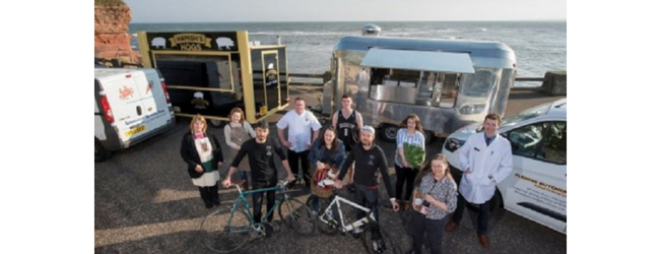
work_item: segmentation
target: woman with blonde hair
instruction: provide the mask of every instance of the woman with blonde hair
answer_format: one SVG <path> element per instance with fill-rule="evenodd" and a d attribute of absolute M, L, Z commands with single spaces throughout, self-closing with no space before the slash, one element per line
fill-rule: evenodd
<path fill-rule="evenodd" d="M 197 115 L 192 118 L 190 125 L 190 131 L 184 134 L 180 150 L 180 154 L 187 166 L 189 175 L 194 185 L 198 187 L 201 197 L 205 204 L 206 208 L 211 208 L 215 205 L 220 205 L 220 201 L 218 191 L 218 182 L 220 178 L 218 170 L 222 165 L 223 157 L 220 145 L 214 134 L 210 133 L 206 134 L 207 124 L 205 119 L 202 115 Z"/>
<path fill-rule="evenodd" d="M 256 133 L 250 124 L 245 119 L 244 111 L 240 108 L 236 107 L 231 110 L 229 117 L 230 121 L 224 128 L 225 143 L 230 147 L 230 157 L 231 159 L 235 158 L 243 143 L 251 138 L 256 138 Z M 248 183 L 248 177 L 250 170 L 247 159 L 243 159 L 238 166 L 239 179 L 245 180 L 242 186 L 243 190 L 248 190 L 250 185 Z"/>
<path fill-rule="evenodd" d="M 456 209 L 458 196 L 457 186 L 449 170 L 446 156 L 441 154 L 437 154 L 425 165 L 417 175 L 414 184 L 414 189 L 413 213 L 411 219 L 411 228 L 413 243 L 413 249 L 407 253 L 422 253 L 422 246 L 425 241 L 428 243 L 432 254 L 438 254 L 442 253 L 442 246 L 444 225 L 449 215 Z"/>

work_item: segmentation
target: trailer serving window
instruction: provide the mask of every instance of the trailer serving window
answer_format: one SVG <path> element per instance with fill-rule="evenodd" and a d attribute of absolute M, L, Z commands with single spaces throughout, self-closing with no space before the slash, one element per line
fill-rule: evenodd
<path fill-rule="evenodd" d="M 474 73 L 471 60 L 468 54 L 464 53 L 431 52 L 427 51 L 393 50 L 375 48 L 368 51 L 361 64 L 364 67 L 372 67 L 369 97 L 374 100 L 420 105 L 450 108 L 454 107 L 461 73 Z"/>

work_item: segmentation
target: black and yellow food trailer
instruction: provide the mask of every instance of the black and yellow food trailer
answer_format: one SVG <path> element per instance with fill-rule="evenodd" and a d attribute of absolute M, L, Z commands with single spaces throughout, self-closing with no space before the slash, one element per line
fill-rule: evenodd
<path fill-rule="evenodd" d="M 234 107 L 241 107 L 244 111 L 248 122 L 253 123 L 286 108 L 289 102 L 289 82 L 286 55 L 286 45 L 261 45 L 257 42 L 249 42 L 247 31 L 211 32 L 143 32 L 138 33 L 139 44 L 144 67 L 159 69 L 164 79 L 176 116 L 189 117 L 199 114 L 210 120 L 211 124 L 218 126 L 224 121 L 229 121 L 229 112 Z"/>

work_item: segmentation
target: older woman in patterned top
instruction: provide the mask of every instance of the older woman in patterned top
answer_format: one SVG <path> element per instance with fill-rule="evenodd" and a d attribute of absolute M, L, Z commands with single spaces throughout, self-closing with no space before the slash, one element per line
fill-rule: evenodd
<path fill-rule="evenodd" d="M 441 154 L 437 154 L 425 165 L 417 176 L 414 183 L 415 188 L 413 196 L 414 197 L 413 206 L 414 211 L 411 220 L 413 244 L 413 250 L 407 253 L 422 253 L 422 245 L 424 241 L 424 236 L 426 235 L 432 254 L 438 254 L 442 253 L 442 241 L 444 225 L 447 219 L 447 215 L 456 210 L 458 192 L 457 191 L 457 186 L 453 179 L 448 168 L 448 164 L 445 156 Z"/>
<path fill-rule="evenodd" d="M 180 154 L 187 166 L 189 175 L 192 179 L 193 184 L 198 187 L 201 197 L 205 204 L 206 208 L 211 208 L 215 205 L 220 205 L 220 201 L 218 191 L 219 174 L 218 169 L 222 166 L 223 156 L 220 145 L 214 134 L 210 133 L 206 133 L 207 126 L 205 118 L 200 115 L 193 117 L 190 126 L 190 131 L 184 134 L 180 150 Z"/>

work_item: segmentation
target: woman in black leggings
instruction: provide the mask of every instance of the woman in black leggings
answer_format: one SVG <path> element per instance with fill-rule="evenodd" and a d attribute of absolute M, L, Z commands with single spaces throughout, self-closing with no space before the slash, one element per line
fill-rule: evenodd
<path fill-rule="evenodd" d="M 396 141 L 397 146 L 395 160 L 395 167 L 397 179 L 396 184 L 396 198 L 406 211 L 409 207 L 409 203 L 413 188 L 413 182 L 424 159 L 424 156 L 406 156 L 406 153 L 410 154 L 410 151 L 415 150 L 419 152 L 425 153 L 425 139 L 419 117 L 414 114 L 409 114 L 402 122 L 401 126 L 402 128 L 398 130 Z M 404 184 L 406 185 L 406 192 L 402 201 L 402 197 Z M 413 159 L 414 157 L 415 161 L 407 161 Z"/>

